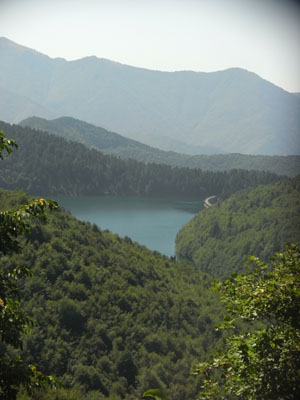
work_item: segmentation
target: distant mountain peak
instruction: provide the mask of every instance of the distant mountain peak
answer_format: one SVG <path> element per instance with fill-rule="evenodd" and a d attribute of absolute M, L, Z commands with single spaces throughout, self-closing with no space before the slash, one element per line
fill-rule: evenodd
<path fill-rule="evenodd" d="M 0 36 L 0 43 L 3 44 L 13 44 L 17 46 L 22 46 L 18 44 L 7 38 L 3 36 Z"/>
<path fill-rule="evenodd" d="M 33 51 L 36 51 L 30 48 L 19 44 L 5 37 L 0 37 L 0 45 L 4 45 L 13 47 L 21 49 L 21 48 L 24 49 Z M 40 54 L 42 54 L 41 52 Z"/>
<path fill-rule="evenodd" d="M 18 52 L 25 52 L 34 54 L 38 56 L 50 59 L 52 58 L 40 52 L 27 46 L 21 45 L 5 37 L 0 37 L 0 49 L 1 47 L 6 48 L 10 48 Z"/>

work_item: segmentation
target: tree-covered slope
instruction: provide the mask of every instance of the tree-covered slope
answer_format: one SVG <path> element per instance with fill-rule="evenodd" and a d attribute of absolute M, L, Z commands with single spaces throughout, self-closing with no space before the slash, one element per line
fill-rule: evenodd
<path fill-rule="evenodd" d="M 224 171 L 234 169 L 263 170 L 272 172 L 281 175 L 294 176 L 300 173 L 300 156 L 270 156 L 256 155 L 234 154 L 198 155 L 190 155 L 177 153 L 170 151 L 163 151 L 158 149 L 124 137 L 118 134 L 70 117 L 62 117 L 57 119 L 51 120 L 35 117 L 30 117 L 20 122 L 20 126 L 26 126 L 60 136 L 66 139 L 79 142 L 90 148 L 95 148 L 106 154 L 112 154 L 124 159 L 130 158 L 147 163 L 152 163 L 165 164 L 180 167 L 199 168 L 203 170 L 218 171 Z"/>
<path fill-rule="evenodd" d="M 47 113 L 57 117 L 68 115 L 98 125 L 159 148 L 167 142 L 181 141 L 193 148 L 199 155 L 199 147 L 207 154 L 213 154 L 217 152 L 278 155 L 300 155 L 299 133 L 300 117 L 300 99 L 249 71 L 237 68 L 207 73 L 190 71 L 162 72 L 133 67 L 97 57 L 86 57 L 78 60 L 70 61 L 60 58 L 53 59 L 26 47 L 17 44 L 5 38 L 0 38 L 0 87 L 16 95 L 16 104 L 13 115 L 4 102 L 0 112 L 0 119 L 18 123 L 17 116 L 23 115 L 23 119 L 34 114 L 24 115 L 20 98 L 28 98 L 31 104 L 37 104 L 35 115 L 45 117 Z M 180 144 L 175 151 L 184 152 Z"/>
<path fill-rule="evenodd" d="M 122 160 L 114 156 L 105 155 L 96 150 L 91 150 L 76 142 L 69 142 L 62 138 L 16 125 L 11 125 L 0 122 L 0 129 L 4 130 L 7 136 L 16 140 L 19 145 L 19 149 L 1 163 L 0 186 L 7 189 L 23 189 L 32 194 L 69 194 L 73 195 L 82 194 L 88 195 L 113 194 L 153 196 L 166 196 L 192 198 L 202 198 L 208 195 L 215 195 L 225 197 L 242 188 L 275 181 L 279 179 L 277 175 L 267 172 L 239 170 L 233 170 L 229 172 L 213 172 L 197 169 L 181 168 L 151 163 L 147 164 L 132 160 Z"/>
<path fill-rule="evenodd" d="M 239 271 L 246 261 L 249 254 L 254 254 L 266 261 L 274 252 L 284 248 L 286 241 L 299 242 L 300 236 L 300 175 L 291 180 L 284 182 L 276 183 L 238 192 L 225 201 L 216 204 L 200 213 L 184 226 L 177 236 L 176 241 L 176 253 L 180 259 L 188 259 L 202 270 L 207 271 L 222 277 L 234 271 Z"/>
<path fill-rule="evenodd" d="M 213 348 L 219 336 L 214 328 L 220 317 L 222 309 L 213 292 L 209 289 L 211 281 L 210 277 L 189 265 L 175 262 L 132 241 L 100 230 L 97 226 L 80 222 L 62 210 L 49 215 L 47 223 L 34 223 L 20 255 L 6 256 L 0 260 L 7 270 L 18 265 L 29 267 L 34 275 L 22 284 L 22 302 L 26 312 L 38 321 L 25 341 L 23 357 L 28 363 L 33 363 L 43 372 L 57 375 L 67 387 L 79 388 L 90 398 L 88 393 L 93 390 L 98 393 L 96 399 L 138 399 L 146 388 L 159 387 L 167 391 L 171 400 L 182 400 L 194 398 L 198 389 L 194 378 L 190 374 L 191 364 L 203 357 Z M 10 193 L 0 190 L 0 209 L 7 209 L 29 200 L 23 192 Z"/>
<path fill-rule="evenodd" d="M 111 153 L 115 150 L 117 155 L 122 155 L 126 158 L 136 158 L 131 155 L 138 154 L 140 159 L 138 160 L 148 162 L 148 159 L 143 160 L 142 157 L 143 153 L 146 157 L 148 153 L 153 153 L 164 154 L 165 152 L 151 147 L 137 141 L 130 139 L 118 134 L 82 121 L 69 117 L 63 117 L 52 120 L 49 120 L 37 117 L 30 117 L 20 122 L 19 125 L 28 127 L 60 136 L 68 140 L 75 141 L 83 144 L 90 148 L 94 148 L 103 152 Z"/>

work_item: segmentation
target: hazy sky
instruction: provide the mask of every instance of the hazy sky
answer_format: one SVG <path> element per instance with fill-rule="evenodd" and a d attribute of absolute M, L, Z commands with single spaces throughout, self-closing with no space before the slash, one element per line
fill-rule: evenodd
<path fill-rule="evenodd" d="M 297 1 L 285 0 L 0 0 L 0 36 L 4 36 L 18 43 L 35 49 L 52 57 L 62 57 L 71 60 L 91 55 L 145 68 L 171 71 L 178 70 L 213 71 L 234 67 L 241 67 L 254 72 L 266 79 L 291 92 L 300 92 L 300 6 Z"/>

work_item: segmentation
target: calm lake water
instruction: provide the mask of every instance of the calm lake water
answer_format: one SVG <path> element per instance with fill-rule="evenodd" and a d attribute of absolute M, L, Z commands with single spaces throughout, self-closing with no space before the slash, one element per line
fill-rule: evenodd
<path fill-rule="evenodd" d="M 80 220 L 97 224 L 102 230 L 107 229 L 114 233 L 118 234 L 122 237 L 127 236 L 152 250 L 156 250 L 169 256 L 175 255 L 175 241 L 176 235 L 182 226 L 186 223 L 197 213 L 203 208 L 203 200 L 191 201 L 181 200 L 153 199 L 121 197 L 99 196 L 85 197 L 81 196 L 77 197 L 60 196 L 56 198 L 58 202 Z"/>

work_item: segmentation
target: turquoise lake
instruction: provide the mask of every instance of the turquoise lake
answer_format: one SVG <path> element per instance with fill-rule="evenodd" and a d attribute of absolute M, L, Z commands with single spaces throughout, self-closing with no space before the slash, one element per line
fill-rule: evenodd
<path fill-rule="evenodd" d="M 186 223 L 203 208 L 203 200 L 191 201 L 183 200 L 158 199 L 123 197 L 97 196 L 80 196 L 76 197 L 62 196 L 55 198 L 63 207 L 71 212 L 77 219 L 97 224 L 102 230 L 107 229 L 123 237 L 128 235 L 132 240 L 147 246 L 149 249 L 158 251 L 169 256 L 175 255 L 175 241 L 176 235 L 183 225 Z"/>

